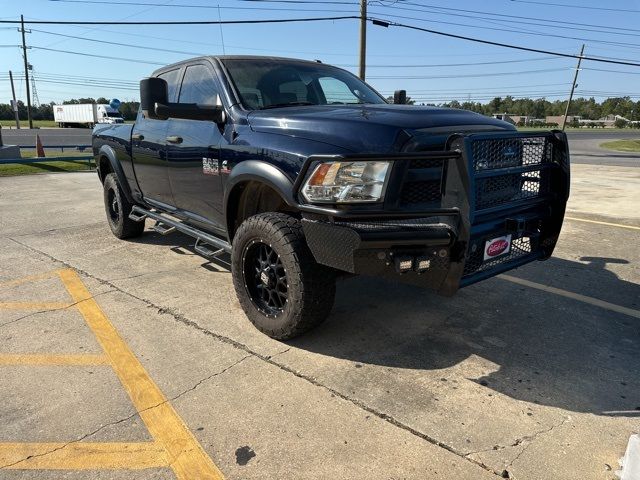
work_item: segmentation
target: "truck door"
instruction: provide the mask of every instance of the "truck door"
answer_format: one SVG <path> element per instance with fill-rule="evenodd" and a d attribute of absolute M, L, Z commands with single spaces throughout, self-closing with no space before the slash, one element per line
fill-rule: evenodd
<path fill-rule="evenodd" d="M 222 210 L 223 196 L 220 174 L 220 146 L 222 135 L 218 125 L 211 121 L 176 119 L 170 119 L 167 134 L 167 148 L 169 163 L 169 177 L 176 206 L 187 213 L 191 214 L 192 218 L 205 226 L 223 233 L 224 218 Z M 205 105 L 214 105 L 221 90 L 213 67 L 207 62 L 190 64 L 186 67 L 177 103 L 195 103 Z"/>
<path fill-rule="evenodd" d="M 145 199 L 159 202 L 168 206 L 175 206 L 168 174 L 166 144 L 168 121 L 145 118 L 139 111 L 132 133 L 132 153 L 134 164 L 134 168 L 139 187 Z M 168 87 L 168 98 L 171 102 L 175 101 L 179 83 L 181 68 L 160 73 L 159 77 L 167 81 Z"/>

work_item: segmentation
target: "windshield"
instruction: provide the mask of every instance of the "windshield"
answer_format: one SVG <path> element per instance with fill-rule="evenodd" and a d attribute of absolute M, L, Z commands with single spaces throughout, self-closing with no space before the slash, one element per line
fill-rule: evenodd
<path fill-rule="evenodd" d="M 223 59 L 223 63 L 227 70 L 245 108 L 253 110 L 298 105 L 329 105 L 352 104 L 381 104 L 386 103 L 384 99 L 366 84 L 350 73 L 341 69 L 318 63 L 317 64 L 273 59 Z"/>
<path fill-rule="evenodd" d="M 119 118 L 121 118 L 121 114 L 118 112 L 108 112 L 106 113 L 108 117 Z"/>

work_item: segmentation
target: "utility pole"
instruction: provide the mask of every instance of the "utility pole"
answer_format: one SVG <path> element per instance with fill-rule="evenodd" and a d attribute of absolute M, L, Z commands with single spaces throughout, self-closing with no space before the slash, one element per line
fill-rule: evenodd
<path fill-rule="evenodd" d="M 365 81 L 366 59 L 366 49 L 367 7 L 367 0 L 360 0 L 360 47 L 359 70 L 359 76 L 361 80 Z"/>
<path fill-rule="evenodd" d="M 14 111 L 16 126 L 17 129 L 20 129 L 19 115 L 18 111 L 18 107 L 16 99 L 14 83 L 13 78 L 12 71 L 9 71 L 9 74 L 12 92 L 13 101 L 12 108 Z"/>
<path fill-rule="evenodd" d="M 25 36 L 24 18 L 21 14 L 21 23 L 22 43 L 24 63 L 25 75 L 26 86 L 27 102 L 27 110 L 29 126 L 30 129 L 33 129 L 33 124 L 31 112 L 31 97 L 30 93 L 28 61 L 27 54 L 27 50 Z"/>
<path fill-rule="evenodd" d="M 574 93 L 577 83 L 578 74 L 580 70 L 581 63 L 584 51 L 585 46 L 583 43 L 581 50 L 578 60 L 576 68 L 572 86 L 566 108 L 565 113 L 563 120 L 562 127 L 562 131 L 566 130 L 565 129 L 570 107 Z"/>

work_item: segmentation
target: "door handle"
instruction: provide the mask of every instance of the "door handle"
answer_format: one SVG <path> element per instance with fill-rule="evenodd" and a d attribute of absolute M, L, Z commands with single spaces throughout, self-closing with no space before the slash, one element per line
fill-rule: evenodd
<path fill-rule="evenodd" d="M 174 136 L 167 136 L 166 139 L 167 142 L 172 143 L 178 144 L 182 143 L 183 139 L 182 137 L 173 135 Z"/>
<path fill-rule="evenodd" d="M 144 135 L 140 134 L 132 134 L 132 140 L 137 140 L 139 141 L 144 140 Z"/>

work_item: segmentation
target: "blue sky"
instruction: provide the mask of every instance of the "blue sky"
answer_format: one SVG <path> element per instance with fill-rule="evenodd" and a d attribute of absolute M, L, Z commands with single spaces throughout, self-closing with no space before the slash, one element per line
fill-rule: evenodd
<path fill-rule="evenodd" d="M 274 55 L 319 60 L 344 67 L 357 74 L 359 25 L 357 20 L 295 24 L 225 25 L 220 32 L 219 26 L 80 26 L 32 25 L 27 38 L 29 60 L 34 68 L 40 102 L 59 101 L 73 97 L 102 96 L 124 100 L 137 99 L 136 83 L 157 68 L 153 63 L 166 64 L 201 54 L 223 54 L 222 37 L 226 54 Z M 420 102 L 439 103 L 452 99 L 487 102 L 495 96 L 566 98 L 577 61 L 463 41 L 395 27 L 385 28 L 368 24 L 367 81 L 384 94 L 403 87 Z M 378 0 L 369 2 L 369 16 L 441 31 L 530 47 L 577 54 L 582 43 L 586 43 L 585 54 L 640 62 L 640 0 L 621 0 L 606 2 L 591 0 L 486 0 L 482 2 L 469 0 Z M 110 4 L 87 1 L 0 0 L 0 19 L 18 19 L 21 13 L 28 19 L 55 20 L 217 20 L 219 14 L 223 20 L 284 18 L 359 14 L 356 0 L 321 0 L 297 3 L 231 0 L 113 0 Z M 630 95 L 640 100 L 640 67 L 584 62 L 576 95 L 601 99 L 610 96 Z M 17 77 L 23 75 L 20 34 L 14 26 L 0 24 L 0 102 L 8 102 L 11 93 L 6 74 L 11 69 Z M 102 59 L 48 50 L 42 48 L 125 58 L 131 60 Z M 99 43 L 106 41 L 184 52 L 174 53 Z M 24 81 L 19 81 L 15 92 L 20 99 L 25 99 Z M 125 2 L 163 4 L 167 6 L 116 5 Z M 95 41 L 64 37 L 59 34 L 90 39 Z"/>

